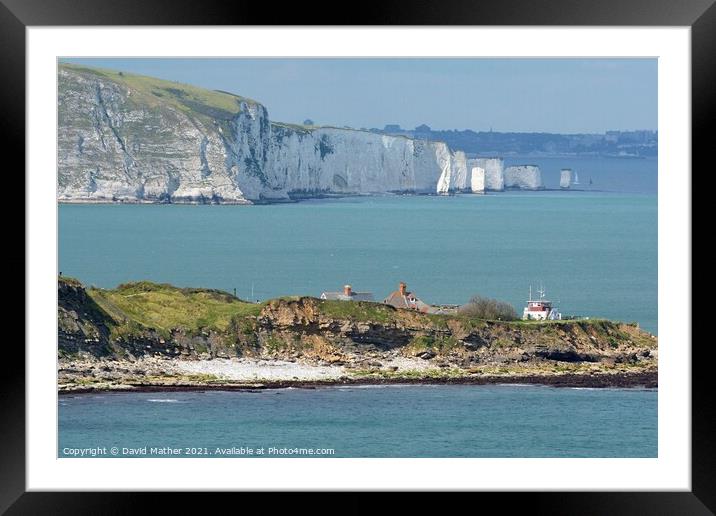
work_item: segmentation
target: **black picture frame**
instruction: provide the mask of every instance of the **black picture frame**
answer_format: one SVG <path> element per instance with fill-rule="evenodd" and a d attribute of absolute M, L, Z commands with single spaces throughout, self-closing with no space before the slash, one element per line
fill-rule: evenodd
<path fill-rule="evenodd" d="M 348 11 L 334 3 L 322 2 L 273 4 L 257 2 L 201 0 L 0 0 L 0 52 L 3 72 L 0 95 L 3 155 L 18 158 L 14 170 L 24 170 L 25 106 L 25 29 L 30 26 L 151 25 L 441 25 L 690 26 L 692 39 L 692 169 L 710 172 L 711 135 L 716 113 L 716 0 L 591 0 L 505 0 L 495 1 L 443 0 L 438 3 L 385 1 L 377 5 L 358 5 Z M 692 348 L 692 488 L 691 492 L 547 493 L 485 493 L 480 496 L 507 508 L 521 505 L 535 513 L 568 514 L 711 514 L 716 510 L 714 426 L 714 404 L 708 394 L 710 371 L 709 348 L 712 339 L 682 343 Z M 194 508 L 205 510 L 207 501 L 189 497 L 183 493 L 140 494 L 124 493 L 51 493 L 25 492 L 25 352 L 16 341 L 5 343 L 3 357 L 6 364 L 0 396 L 0 450 L 0 510 L 10 514 L 119 514 L 141 512 L 151 497 L 158 496 L 164 512 L 186 513 Z M 341 511 L 365 512 L 375 508 L 374 502 L 365 499 L 365 495 L 351 494 L 353 501 L 343 500 Z M 271 496 L 271 512 L 294 508 L 304 496 Z M 25 262 L 24 251 L 10 254 L 10 265 L 19 270 Z M 247 506 L 265 494 L 240 495 Z M 228 494 L 212 494 L 211 505 L 224 502 Z M 424 504 L 423 497 L 414 495 L 404 503 Z M 24 181 L 16 173 L 17 188 L 25 192 Z M 34 273 L 23 265 L 25 277 Z"/>

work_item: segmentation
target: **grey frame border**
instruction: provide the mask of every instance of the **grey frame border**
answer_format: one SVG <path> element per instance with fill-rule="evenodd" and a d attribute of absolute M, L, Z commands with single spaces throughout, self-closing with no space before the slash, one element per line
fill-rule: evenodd
<path fill-rule="evenodd" d="M 443 0 L 437 5 L 424 0 L 405 1 L 387 0 L 378 5 L 357 5 L 349 18 L 341 18 L 335 3 L 319 0 L 309 3 L 285 3 L 281 6 L 239 0 L 229 3 L 213 0 L 0 0 L 0 51 L 3 67 L 0 96 L 3 156 L 19 157 L 12 168 L 6 167 L 7 176 L 24 165 L 25 111 L 25 30 L 27 26 L 228 25 L 414 25 L 690 26 L 692 35 L 692 170 L 710 171 L 713 166 L 709 161 L 713 145 L 710 135 L 716 120 L 716 0 L 503 0 L 499 1 Z M 120 514 L 142 512 L 151 500 L 161 503 L 163 512 L 205 511 L 210 503 L 223 502 L 241 495 L 243 503 L 266 501 L 266 494 L 112 493 L 51 493 L 25 492 L 25 352 L 6 333 L 3 387 L 0 391 L 0 463 L 0 511 L 6 514 Z M 709 353 L 712 337 L 692 343 L 692 492 L 548 493 L 471 493 L 482 503 L 490 500 L 512 509 L 524 508 L 532 513 L 567 514 L 713 514 L 716 509 L 716 439 L 712 438 L 716 420 L 713 400 L 708 395 L 712 367 Z M 351 493 L 341 503 L 340 512 L 367 512 L 376 509 L 374 495 Z M 271 511 L 294 510 L 301 500 L 307 501 L 308 494 L 275 495 L 270 495 Z M 25 264 L 24 230 L 21 256 L 17 251 L 6 254 L 10 265 L 31 275 Z M 415 494 L 401 502 L 404 511 L 425 506 L 424 496 Z M 25 177 L 15 173 L 16 191 L 25 191 Z M 328 503 L 323 511 L 336 511 Z M 312 503 L 311 510 L 322 510 Z"/>

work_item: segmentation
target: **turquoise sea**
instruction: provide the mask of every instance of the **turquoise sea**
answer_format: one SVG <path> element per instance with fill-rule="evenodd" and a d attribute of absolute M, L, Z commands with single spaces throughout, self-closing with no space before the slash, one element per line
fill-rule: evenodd
<path fill-rule="evenodd" d="M 179 456 L 250 456 L 247 450 L 264 448 L 265 457 L 307 457 L 302 449 L 334 457 L 657 457 L 657 391 L 639 389 L 576 389 L 533 386 L 417 386 L 347 387 L 270 390 L 251 392 L 204 392 L 93 394 L 59 397 L 59 456 L 76 456 L 78 448 L 105 448 L 105 456 L 111 457 L 114 446 L 122 457 L 132 456 L 128 450 L 135 450 L 139 456 L 161 456 L 151 447 L 180 449 Z"/>
<path fill-rule="evenodd" d="M 246 299 L 264 299 L 285 295 L 313 295 L 350 283 L 357 291 L 371 291 L 379 301 L 403 281 L 426 302 L 460 304 L 476 294 L 507 300 L 521 311 L 531 286 L 543 285 L 563 313 L 638 322 L 644 329 L 657 333 L 657 221 L 656 160 L 528 159 L 557 174 L 561 165 L 578 169 L 582 183 L 593 177 L 592 191 L 507 192 L 483 195 L 354 197 L 265 206 L 59 205 L 59 270 L 90 285 L 111 288 L 123 282 L 147 279 L 182 286 L 220 288 Z M 249 393 L 217 392 L 94 394 L 59 397 L 59 449 L 85 447 L 149 448 L 167 446 L 203 448 L 331 448 L 337 456 L 450 457 L 654 457 L 657 453 L 657 391 L 634 389 L 585 390 L 530 386 L 470 386 L 465 385 L 270 390 Z"/>
<path fill-rule="evenodd" d="M 402 281 L 428 303 L 462 304 L 475 294 L 505 299 L 521 311 L 532 285 L 536 289 L 541 282 L 563 313 L 638 322 L 652 333 L 657 331 L 657 202 L 654 194 L 536 192 L 532 193 L 502 193 L 493 195 L 360 197 L 265 206 L 112 205 L 60 205 L 59 210 L 59 267 L 63 274 L 100 287 L 111 288 L 123 282 L 147 279 L 182 286 L 220 288 L 246 299 L 264 299 L 286 295 L 319 295 L 326 290 L 339 290 L 347 282 L 357 291 L 372 291 L 377 300 L 385 298 Z"/>

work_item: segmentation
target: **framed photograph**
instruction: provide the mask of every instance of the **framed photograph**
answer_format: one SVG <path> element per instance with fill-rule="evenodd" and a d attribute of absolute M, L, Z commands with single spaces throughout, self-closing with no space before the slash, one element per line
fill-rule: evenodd
<path fill-rule="evenodd" d="M 3 2 L 0 10 L 7 75 L 1 92 L 10 148 L 26 148 L 26 347 L 6 381 L 3 508 L 13 515 L 31 512 L 96 513 L 111 502 L 120 513 L 135 510 L 128 494 L 65 496 L 70 491 L 531 491 L 525 502 L 543 513 L 666 511 L 708 515 L 713 509 L 713 407 L 702 390 L 708 358 L 691 337 L 691 169 L 705 160 L 707 126 L 712 125 L 716 8 L 706 1 L 673 8 L 668 2 L 579 5 L 555 1 L 476 6 L 449 1 L 439 14 L 424 6 L 357 13 L 353 26 L 317 25 L 303 12 L 262 13 L 272 26 L 251 25 L 240 8 L 227 13 L 183 3 L 148 2 L 103 10 L 97 2 Z M 166 502 L 186 508 L 182 497 Z"/>

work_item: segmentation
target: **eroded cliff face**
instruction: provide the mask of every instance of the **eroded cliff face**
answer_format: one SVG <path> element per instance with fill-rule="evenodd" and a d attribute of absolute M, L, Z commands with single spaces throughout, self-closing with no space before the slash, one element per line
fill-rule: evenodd
<path fill-rule="evenodd" d="M 560 173 L 560 188 L 567 189 L 571 187 L 573 179 L 572 170 L 570 169 L 562 169 Z"/>
<path fill-rule="evenodd" d="M 484 193 L 485 189 L 485 170 L 480 167 L 472 167 L 471 172 L 471 189 L 472 193 Z"/>
<path fill-rule="evenodd" d="M 235 114 L 240 112 L 242 98 L 216 93 L 214 105 L 190 91 L 185 91 L 170 83 L 139 80 L 136 76 L 108 75 L 92 70 L 61 65 L 58 71 L 58 195 L 60 200 L 87 201 L 133 201 L 162 202 L 192 199 L 220 200 L 226 202 L 245 202 L 245 198 L 227 156 L 227 143 L 234 138 L 228 133 Z M 192 111 L 192 104 L 199 107 Z"/>
<path fill-rule="evenodd" d="M 371 303 L 359 305 L 352 315 L 331 313 L 331 307 L 314 298 L 301 298 L 294 300 L 275 300 L 268 303 L 257 318 L 257 330 L 260 342 L 276 339 L 287 344 L 281 350 L 303 349 L 312 346 L 317 339 L 346 361 L 352 356 L 378 351 L 395 350 L 405 356 L 416 356 L 426 353 L 449 356 L 463 361 L 476 363 L 494 360 L 530 361 L 549 360 L 568 362 L 628 362 L 656 356 L 656 339 L 632 325 L 608 321 L 592 322 L 565 322 L 558 324 L 531 325 L 493 321 L 467 321 L 458 317 L 431 318 L 410 310 L 400 310 Z M 367 316 L 372 310 L 373 318 Z"/>
<path fill-rule="evenodd" d="M 451 151 L 444 143 L 380 135 L 364 131 L 324 127 L 306 127 L 271 122 L 266 108 L 258 102 L 234 95 L 131 74 L 60 64 L 58 96 L 58 200 L 72 202 L 178 202 L 246 203 L 335 194 L 361 194 L 395 192 L 436 193 L 470 190 L 470 180 L 464 153 Z"/>

